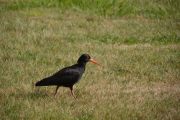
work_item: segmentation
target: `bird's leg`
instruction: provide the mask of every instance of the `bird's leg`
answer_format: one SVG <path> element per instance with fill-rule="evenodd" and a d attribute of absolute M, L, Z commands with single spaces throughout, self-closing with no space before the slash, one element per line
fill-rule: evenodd
<path fill-rule="evenodd" d="M 73 90 L 73 86 L 70 87 L 71 93 L 71 94 L 75 99 L 76 97 Z"/>
<path fill-rule="evenodd" d="M 55 96 L 58 90 L 58 88 L 61 86 L 57 86 L 55 91 L 54 96 Z"/>

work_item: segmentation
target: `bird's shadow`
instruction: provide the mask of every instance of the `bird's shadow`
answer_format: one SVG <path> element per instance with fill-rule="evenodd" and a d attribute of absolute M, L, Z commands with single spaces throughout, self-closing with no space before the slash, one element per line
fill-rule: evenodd
<path fill-rule="evenodd" d="M 14 98 L 18 100 L 28 100 L 26 99 L 31 100 L 35 100 L 33 101 L 40 99 L 44 99 L 49 98 L 49 95 L 48 94 L 44 92 L 39 92 L 29 91 L 23 92 L 25 91 L 17 91 L 19 92 L 15 91 L 17 92 L 12 92 L 7 96 L 10 98 Z"/>
<path fill-rule="evenodd" d="M 33 92 L 35 91 L 28 93 L 27 96 L 33 99 L 37 99 L 44 98 L 50 97 L 48 96 L 50 95 L 45 92 L 40 91 L 36 92 L 37 91 Z"/>

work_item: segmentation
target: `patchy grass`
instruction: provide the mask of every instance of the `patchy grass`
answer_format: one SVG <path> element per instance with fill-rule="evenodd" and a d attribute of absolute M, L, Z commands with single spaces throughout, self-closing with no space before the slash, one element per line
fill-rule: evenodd
<path fill-rule="evenodd" d="M 164 18 L 160 18 L 147 17 L 145 5 L 142 14 L 121 14 L 121 16 L 112 17 L 106 10 L 106 15 L 99 14 L 89 10 L 84 10 L 78 2 L 72 5 L 82 9 L 75 11 L 69 8 L 58 9 L 59 7 L 53 8 L 54 6 L 47 8 L 45 1 L 44 4 L 39 6 L 33 5 L 26 9 L 28 4 L 35 1 L 28 0 L 14 3 L 13 1 L 1 1 L 1 5 L 0 20 L 0 84 L 0 115 L 2 120 L 36 119 L 38 120 L 43 119 L 86 120 L 98 120 L 141 119 L 152 120 L 156 119 L 160 120 L 179 119 L 180 107 L 180 50 L 179 25 L 178 16 Z M 103 67 L 98 67 L 88 63 L 84 76 L 75 87 L 75 94 L 79 97 L 75 100 L 70 94 L 68 89 L 64 88 L 60 88 L 57 98 L 53 97 L 54 87 L 42 87 L 38 93 L 33 84 L 44 77 L 53 73 L 61 68 L 75 63 L 77 59 L 83 53 L 88 53 L 103 65 Z M 11 5 L 19 6 L 23 3 L 25 8 L 9 9 Z M 39 5 L 42 1 L 41 0 L 35 4 Z M 73 1 L 69 0 L 68 6 Z M 154 14 L 152 11 L 148 13 Z M 81 4 L 86 4 L 87 1 Z M 168 10 L 173 12 L 173 9 Z M 94 6 L 90 4 L 90 7 Z"/>

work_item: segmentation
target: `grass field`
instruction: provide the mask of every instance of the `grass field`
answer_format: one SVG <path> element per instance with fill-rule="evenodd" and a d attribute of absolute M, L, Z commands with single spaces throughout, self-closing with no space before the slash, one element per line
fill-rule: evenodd
<path fill-rule="evenodd" d="M 2 120 L 48 120 L 52 119 L 63 120 L 180 120 L 180 20 L 180 2 L 177 0 L 113 0 L 0 0 L 0 116 Z M 41 87 L 38 93 L 33 84 L 37 81 L 56 72 L 63 67 L 74 64 L 82 53 L 88 53 L 104 67 L 98 67 L 89 63 L 87 66 L 86 71 L 79 83 L 75 85 L 75 93 L 78 99 L 73 99 L 68 88 L 60 88 L 56 97 L 52 96 L 56 87 Z"/>

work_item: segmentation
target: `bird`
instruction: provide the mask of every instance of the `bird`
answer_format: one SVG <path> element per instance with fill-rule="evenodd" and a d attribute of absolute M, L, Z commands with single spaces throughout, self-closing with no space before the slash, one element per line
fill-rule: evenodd
<path fill-rule="evenodd" d="M 89 62 L 91 62 L 97 65 L 100 65 L 97 61 L 91 58 L 89 54 L 82 54 L 77 61 L 77 63 L 71 66 L 66 67 L 53 74 L 52 75 L 41 80 L 35 83 L 35 86 L 56 86 L 55 92 L 54 95 L 55 97 L 60 86 L 61 87 L 65 87 L 70 88 L 71 94 L 75 99 L 76 97 L 74 93 L 73 88 L 74 84 L 75 84 L 80 80 L 82 76 L 85 71 L 86 65 Z"/>

